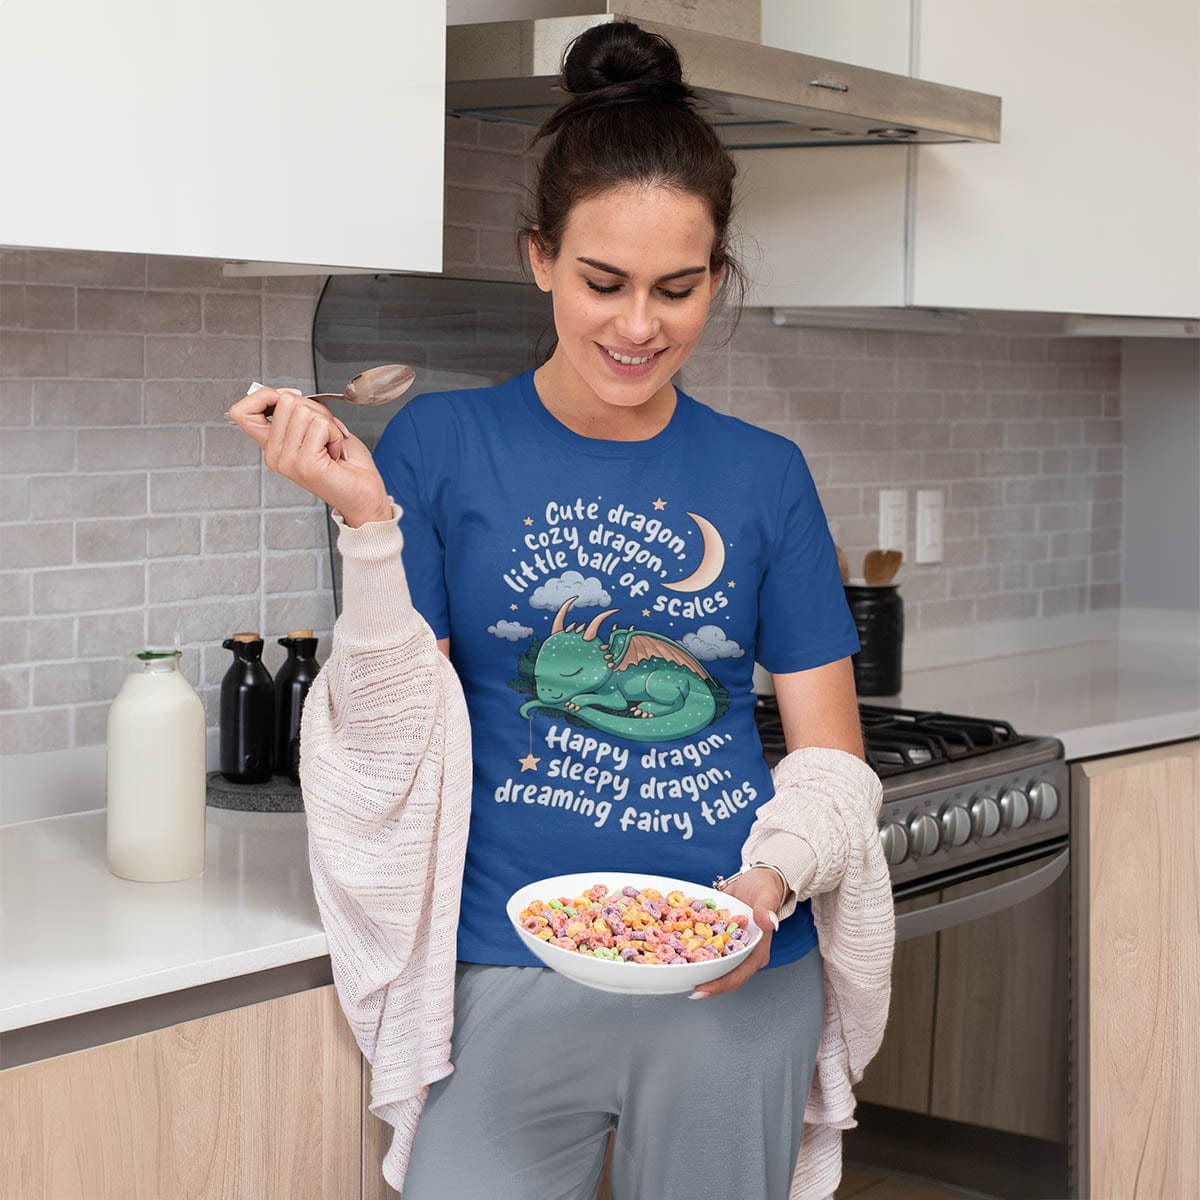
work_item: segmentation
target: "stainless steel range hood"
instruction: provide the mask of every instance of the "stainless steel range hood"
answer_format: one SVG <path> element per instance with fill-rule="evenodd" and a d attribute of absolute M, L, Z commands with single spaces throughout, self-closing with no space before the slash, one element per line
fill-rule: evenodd
<path fill-rule="evenodd" d="M 672 41 L 685 64 L 685 79 L 706 102 L 705 112 L 730 148 L 975 142 L 999 142 L 1001 98 L 648 20 L 638 17 L 637 24 Z M 564 47 L 575 35 L 594 25 L 628 18 L 614 12 L 593 15 L 456 25 L 447 28 L 447 107 L 451 113 L 537 126 L 564 98 L 555 85 Z"/>

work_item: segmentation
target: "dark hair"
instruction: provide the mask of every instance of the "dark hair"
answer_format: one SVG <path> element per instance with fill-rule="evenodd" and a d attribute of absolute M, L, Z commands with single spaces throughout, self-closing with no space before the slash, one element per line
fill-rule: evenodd
<path fill-rule="evenodd" d="M 736 164 L 696 105 L 696 93 L 684 84 L 679 54 L 668 40 L 625 20 L 593 26 L 571 41 L 564 53 L 559 86 L 572 96 L 543 123 L 530 145 L 546 138 L 548 144 L 534 189 L 532 211 L 525 213 L 518 237 L 532 239 L 549 258 L 557 258 L 568 217 L 574 204 L 615 187 L 630 183 L 663 186 L 700 198 L 707 204 L 715 231 L 709 269 L 723 272 L 721 292 L 734 291 L 739 307 L 746 288 L 744 271 L 729 250 L 728 239 Z"/>

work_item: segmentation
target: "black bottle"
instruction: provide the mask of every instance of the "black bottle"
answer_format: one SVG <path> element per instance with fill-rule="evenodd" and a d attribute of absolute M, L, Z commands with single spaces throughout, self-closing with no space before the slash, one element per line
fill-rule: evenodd
<path fill-rule="evenodd" d="M 220 767 L 222 775 L 231 782 L 249 784 L 265 782 L 272 776 L 275 729 L 275 692 L 271 676 L 261 661 L 264 641 L 257 633 L 239 633 L 223 642 L 223 647 L 233 652 L 234 660 L 222 680 L 220 714 Z"/>
<path fill-rule="evenodd" d="M 312 683 L 320 669 L 315 657 L 318 639 L 311 630 L 292 631 L 277 641 L 287 649 L 287 658 L 275 678 L 276 711 L 275 774 L 286 774 L 295 783 L 299 784 L 299 742 L 302 711 L 305 698 Z"/>

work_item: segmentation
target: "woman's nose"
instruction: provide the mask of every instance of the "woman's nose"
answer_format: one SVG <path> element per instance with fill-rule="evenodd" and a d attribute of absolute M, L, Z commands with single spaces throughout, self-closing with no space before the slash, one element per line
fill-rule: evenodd
<path fill-rule="evenodd" d="M 634 345 L 640 345 L 650 341 L 657 335 L 659 322 L 651 312 L 647 297 L 634 295 L 630 299 L 616 319 L 616 331 L 621 338 Z"/>

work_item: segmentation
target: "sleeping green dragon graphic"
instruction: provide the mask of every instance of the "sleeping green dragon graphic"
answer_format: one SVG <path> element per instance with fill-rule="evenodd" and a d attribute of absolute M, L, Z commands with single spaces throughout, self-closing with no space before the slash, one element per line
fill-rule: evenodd
<path fill-rule="evenodd" d="M 645 630 L 613 628 L 607 643 L 599 639 L 600 623 L 620 609 L 605 610 L 586 624 L 564 626 L 564 619 L 577 596 L 568 599 L 558 611 L 550 634 L 538 649 L 532 672 L 537 698 L 522 705 L 519 713 L 528 719 L 538 710 L 563 713 L 605 733 L 637 741 L 661 741 L 688 737 L 703 729 L 728 708 L 728 693 L 683 645 L 666 636 Z"/>

